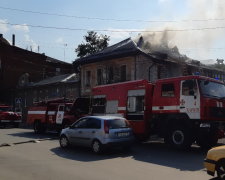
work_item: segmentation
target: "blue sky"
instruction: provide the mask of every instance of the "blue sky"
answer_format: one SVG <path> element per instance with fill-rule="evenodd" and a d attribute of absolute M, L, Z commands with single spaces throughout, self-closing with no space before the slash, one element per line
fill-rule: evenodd
<path fill-rule="evenodd" d="M 71 62 L 76 58 L 75 48 L 83 41 L 83 36 L 87 33 L 84 31 L 47 29 L 30 27 L 29 25 L 35 25 L 61 27 L 76 29 L 82 29 L 97 30 L 95 29 L 128 31 L 133 30 L 137 31 L 142 30 L 152 30 L 177 29 L 190 29 L 212 27 L 220 27 L 225 26 L 225 20 L 213 21 L 208 19 L 225 18 L 223 11 L 225 7 L 225 2 L 218 0 L 186 0 L 118 0 L 84 0 L 80 1 L 76 0 L 40 0 L 36 1 L 32 0 L 0 0 L 0 31 L 7 40 L 11 41 L 12 34 L 16 34 L 16 45 L 24 49 L 29 48 L 36 52 L 40 46 L 39 52 L 64 61 Z M 220 29 L 177 32 L 170 32 L 168 41 L 171 46 L 177 45 L 181 53 L 186 54 L 190 57 L 199 60 L 218 59 L 216 58 L 225 59 L 225 28 Z M 111 19 L 143 20 L 138 22 L 128 21 L 117 21 L 103 20 L 83 19 L 68 17 L 28 13 L 3 9 L 8 8 L 55 14 L 60 14 L 83 17 Z M 135 38 L 138 33 L 130 32 L 100 32 L 98 33 L 110 35 L 110 45 L 129 37 Z M 157 21 L 177 21 L 175 22 L 143 22 L 152 20 Z M 4 23 L 22 24 L 26 26 L 14 26 Z M 208 21 L 193 21 L 200 19 Z M 204 62 L 214 62 L 212 61 L 201 61 Z M 187 19 L 191 21 L 182 21 Z"/>

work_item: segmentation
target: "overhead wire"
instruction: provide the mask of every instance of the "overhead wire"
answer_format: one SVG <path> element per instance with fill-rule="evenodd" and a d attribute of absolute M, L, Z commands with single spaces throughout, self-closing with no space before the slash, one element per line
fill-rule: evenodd
<path fill-rule="evenodd" d="M 64 17 L 71 18 L 83 19 L 92 20 L 110 21 L 129 22 L 143 22 L 160 23 L 172 23 L 183 22 L 187 22 L 194 21 L 192 22 L 211 21 L 224 21 L 225 19 L 225 18 L 218 18 L 200 19 L 192 19 L 174 20 L 150 20 L 132 19 L 122 19 L 108 18 L 94 17 L 82 16 L 70 15 L 66 14 L 52 13 L 37 11 L 26 10 L 22 9 L 12 8 L 0 6 L 0 9 L 8 10 L 13 11 L 36 14 L 52 16 Z"/>
<path fill-rule="evenodd" d="M 61 27 L 51 26 L 38 25 L 26 24 L 22 24 L 6 22 L 0 22 L 0 24 L 4 24 L 8 25 L 17 26 L 19 25 L 20 26 L 36 28 L 52 29 L 61 30 L 79 31 L 89 31 L 104 32 L 108 32 L 117 33 L 126 32 L 130 33 L 134 32 L 139 33 L 144 32 L 155 33 L 172 32 L 180 32 L 193 31 L 197 31 L 212 30 L 225 29 L 225 26 L 211 27 L 198 28 L 182 29 L 173 29 L 155 30 L 122 30 L 104 29 L 96 29 L 78 28 Z"/>
<path fill-rule="evenodd" d="M 171 32 L 178 32 L 197 31 L 212 30 L 225 29 L 225 26 L 211 27 L 198 28 L 182 29 L 175 29 L 155 30 L 123 30 L 103 29 L 96 29 L 78 28 L 60 27 L 52 26 L 36 25 L 28 24 L 24 24 L 5 22 L 0 22 L 0 24 L 5 24 L 13 26 L 19 25 L 20 26 L 26 26 L 34 28 L 54 29 L 59 30 L 81 31 L 89 31 L 104 32 L 119 33 L 123 32 L 132 33 L 141 33 L 145 32 L 154 33 Z M 54 13 L 50 13 L 37 11 L 33 11 L 14 8 L 4 7 L 0 6 L 0 9 L 23 12 L 25 13 L 42 14 L 40 15 L 58 16 L 72 18 L 84 19 L 93 20 L 114 21 L 118 21 L 139 22 L 153 22 L 151 23 L 158 22 L 164 23 L 169 22 L 184 22 L 193 21 L 197 22 L 204 21 L 224 21 L 225 19 L 225 18 L 221 18 L 203 19 L 194 19 L 174 20 L 149 20 L 121 19 L 105 18 L 93 17 L 79 16 L 63 14 Z M 225 48 L 208 48 L 208 50 L 224 50 Z M 187 48 L 182 48 L 184 51 L 192 51 L 197 49 L 193 49 L 185 50 Z M 49 48 L 60 48 L 60 47 L 53 47 L 49 46 Z M 71 48 L 66 47 L 67 50 Z M 65 48 L 65 47 L 62 47 L 64 50 Z"/>

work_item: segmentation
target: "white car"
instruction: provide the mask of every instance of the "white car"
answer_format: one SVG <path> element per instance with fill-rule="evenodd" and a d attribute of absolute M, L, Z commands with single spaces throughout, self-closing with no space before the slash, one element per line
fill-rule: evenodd
<path fill-rule="evenodd" d="M 133 141 L 134 139 L 133 133 L 128 121 L 124 118 L 111 116 L 88 116 L 80 119 L 74 123 L 69 127 L 62 130 L 59 141 L 61 147 L 64 148 L 68 147 L 70 145 L 77 145 L 84 146 L 92 148 L 93 152 L 97 153 L 101 153 L 106 147 L 117 146 L 128 149 Z"/>

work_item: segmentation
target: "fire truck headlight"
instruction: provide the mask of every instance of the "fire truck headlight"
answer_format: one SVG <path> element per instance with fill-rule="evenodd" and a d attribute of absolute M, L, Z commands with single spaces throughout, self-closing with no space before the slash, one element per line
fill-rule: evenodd
<path fill-rule="evenodd" d="M 202 123 L 201 122 L 200 127 L 205 128 L 210 128 L 212 126 L 208 123 Z"/>

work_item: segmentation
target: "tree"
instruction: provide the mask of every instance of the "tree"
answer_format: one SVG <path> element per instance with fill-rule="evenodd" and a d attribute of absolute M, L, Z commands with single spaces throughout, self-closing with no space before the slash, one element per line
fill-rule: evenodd
<path fill-rule="evenodd" d="M 84 36 L 86 43 L 82 43 L 78 45 L 79 46 L 75 49 L 75 53 L 76 51 L 78 57 L 84 57 L 93 54 L 102 50 L 108 46 L 108 42 L 110 39 L 110 37 L 106 35 L 98 35 L 97 32 L 92 31 L 88 31 L 87 33 L 88 34 Z"/>
<path fill-rule="evenodd" d="M 222 59 L 217 59 L 217 63 L 216 63 L 213 65 L 214 67 L 222 70 L 225 71 L 225 64 L 223 62 L 225 61 Z"/>

